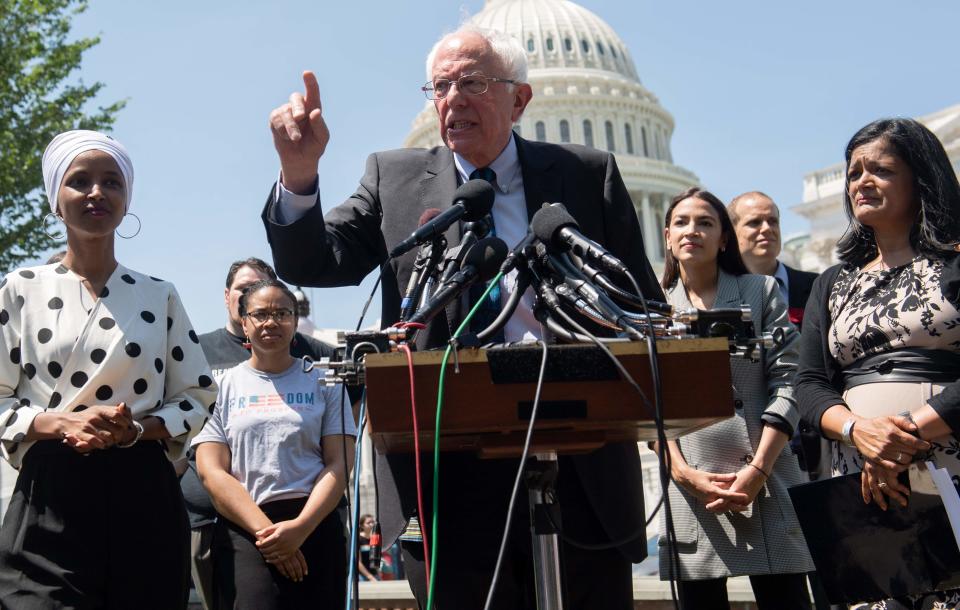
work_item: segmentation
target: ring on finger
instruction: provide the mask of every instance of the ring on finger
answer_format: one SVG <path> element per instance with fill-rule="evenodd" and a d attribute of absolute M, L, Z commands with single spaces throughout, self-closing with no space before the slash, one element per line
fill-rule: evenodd
<path fill-rule="evenodd" d="M 903 457 L 903 453 L 902 451 L 898 451 L 895 460 L 898 463 L 902 463 Z"/>

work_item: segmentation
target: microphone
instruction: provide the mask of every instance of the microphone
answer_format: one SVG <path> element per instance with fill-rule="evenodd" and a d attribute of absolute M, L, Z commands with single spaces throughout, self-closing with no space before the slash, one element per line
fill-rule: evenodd
<path fill-rule="evenodd" d="M 405 320 L 412 312 L 419 300 L 419 295 L 422 288 L 420 284 L 421 275 L 429 264 L 439 258 L 434 250 L 442 249 L 442 236 L 421 245 L 416 258 L 408 283 L 406 292 L 401 303 L 400 321 Z M 441 210 L 434 208 L 429 208 L 422 213 L 418 222 L 418 228 L 423 226 L 441 214 Z M 428 276 L 434 269 L 428 269 Z"/>
<path fill-rule="evenodd" d="M 436 216 L 421 226 L 408 237 L 395 246 L 390 252 L 389 257 L 395 258 L 432 239 L 436 236 L 442 234 L 455 222 L 462 218 L 469 221 L 477 221 L 489 214 L 494 203 L 495 193 L 492 186 L 486 180 L 476 179 L 467 182 L 457 188 L 451 207 Z"/>
<path fill-rule="evenodd" d="M 610 254 L 599 244 L 582 235 L 578 224 L 561 203 L 555 203 L 543 207 L 535 213 L 531 221 L 531 228 L 534 234 L 542 241 L 561 251 L 571 250 L 576 256 L 598 262 L 602 267 L 612 271 L 624 274 L 628 273 L 627 267 L 618 259 Z"/>
<path fill-rule="evenodd" d="M 531 230 L 526 235 L 509 253 L 501 266 L 500 271 L 505 274 L 507 274 L 519 265 L 527 256 L 526 250 L 536 242 L 538 238 Z"/>
<path fill-rule="evenodd" d="M 469 249 L 465 255 L 459 271 L 445 283 L 438 288 L 431 299 L 409 319 L 408 324 L 426 324 L 478 280 L 486 282 L 496 276 L 503 261 L 507 254 L 507 247 L 504 241 L 496 237 L 490 237 L 480 240 Z"/>

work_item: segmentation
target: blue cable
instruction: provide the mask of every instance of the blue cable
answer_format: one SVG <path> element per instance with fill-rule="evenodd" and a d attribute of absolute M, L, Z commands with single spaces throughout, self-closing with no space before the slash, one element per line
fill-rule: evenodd
<path fill-rule="evenodd" d="M 362 436 L 365 427 L 366 409 L 366 395 L 365 390 L 360 401 L 359 419 L 355 447 L 354 482 L 354 489 L 352 511 L 350 522 L 349 561 L 346 602 L 345 610 L 354 610 L 358 605 L 359 600 L 354 598 L 354 589 L 353 584 L 356 577 L 356 571 L 357 561 L 356 557 L 359 529 L 359 502 Z"/>

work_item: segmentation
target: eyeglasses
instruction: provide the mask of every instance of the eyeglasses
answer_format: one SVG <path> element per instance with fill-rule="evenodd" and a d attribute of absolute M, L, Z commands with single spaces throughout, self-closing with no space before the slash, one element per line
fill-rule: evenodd
<path fill-rule="evenodd" d="M 271 317 L 276 323 L 280 324 L 294 320 L 294 314 L 293 310 L 286 308 L 282 308 L 271 311 L 269 310 L 259 310 L 248 312 L 246 315 L 251 318 L 259 325 L 265 324 Z"/>
<path fill-rule="evenodd" d="M 447 79 L 436 79 L 425 84 L 421 89 L 428 100 L 442 100 L 448 95 L 453 84 L 456 84 L 461 91 L 470 95 L 482 95 L 488 90 L 491 82 L 501 82 L 511 84 L 519 84 L 516 80 L 485 76 L 479 72 L 473 74 L 465 75 L 454 81 Z"/>

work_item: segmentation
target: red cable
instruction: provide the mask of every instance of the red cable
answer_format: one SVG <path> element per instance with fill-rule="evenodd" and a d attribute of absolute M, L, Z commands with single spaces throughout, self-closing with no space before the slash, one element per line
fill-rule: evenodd
<path fill-rule="evenodd" d="M 417 414 L 415 397 L 414 366 L 411 349 L 405 344 L 400 344 L 398 348 L 406 354 L 409 372 L 413 431 L 415 450 L 415 462 L 417 497 L 417 503 L 419 514 L 419 521 L 421 533 L 423 540 L 425 572 L 426 583 L 430 583 L 430 558 L 426 526 L 426 514 L 423 508 L 423 503 L 419 438 Z"/>

